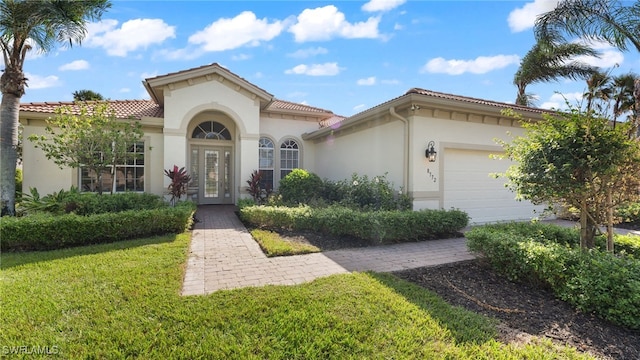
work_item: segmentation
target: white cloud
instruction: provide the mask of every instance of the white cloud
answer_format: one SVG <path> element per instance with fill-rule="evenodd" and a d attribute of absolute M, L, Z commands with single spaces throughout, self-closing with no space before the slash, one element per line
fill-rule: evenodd
<path fill-rule="evenodd" d="M 357 85 L 368 86 L 370 86 L 375 85 L 376 81 L 376 77 L 367 77 L 369 78 L 365 78 L 357 80 Z"/>
<path fill-rule="evenodd" d="M 157 70 L 156 72 L 143 72 L 140 74 L 140 78 L 143 79 L 153 78 L 157 76 L 158 76 Z"/>
<path fill-rule="evenodd" d="M 229 50 L 245 46 L 255 46 L 259 45 L 261 41 L 268 41 L 278 36 L 283 31 L 285 23 L 279 21 L 269 22 L 266 18 L 262 19 L 257 19 L 254 13 L 250 11 L 245 11 L 233 18 L 222 18 L 214 22 L 202 30 L 190 36 L 188 40 L 190 44 L 201 45 L 203 50 L 208 52 Z"/>
<path fill-rule="evenodd" d="M 131 89 L 129 88 L 124 87 L 126 88 L 122 88 L 118 91 L 121 93 L 127 93 L 131 92 Z"/>
<path fill-rule="evenodd" d="M 566 102 L 573 103 L 580 102 L 583 97 L 583 93 L 579 92 L 574 92 L 572 93 L 554 93 L 549 99 L 549 100 L 540 105 L 541 108 L 548 109 L 562 109 L 566 108 Z"/>
<path fill-rule="evenodd" d="M 378 27 L 381 17 L 371 17 L 365 22 L 360 22 L 352 24 L 346 21 L 344 13 L 340 12 L 333 4 L 328 6 L 311 9 L 305 9 L 297 18 L 297 23 L 291 26 L 288 31 L 294 34 L 295 42 L 318 41 L 325 41 L 337 37 L 347 38 L 351 39 L 356 38 L 379 38 Z"/>
<path fill-rule="evenodd" d="M 167 24 L 161 19 L 135 19 L 124 22 L 120 28 L 116 28 L 119 21 L 109 19 L 96 23 L 88 24 L 88 35 L 84 43 L 90 47 L 101 47 L 105 49 L 108 55 L 125 57 L 129 52 L 141 49 L 146 49 L 149 45 L 162 43 L 169 38 L 175 38 L 175 27 Z"/>
<path fill-rule="evenodd" d="M 25 73 L 25 77 L 27 78 L 27 84 L 29 89 L 41 89 L 59 86 L 60 84 L 59 78 L 57 76 L 53 75 L 42 77 L 41 76 L 29 73 Z"/>
<path fill-rule="evenodd" d="M 507 20 L 510 28 L 512 32 L 520 32 L 531 28 L 534 26 L 536 18 L 540 15 L 554 9 L 557 5 L 559 1 L 557 0 L 535 0 L 526 4 L 521 8 L 517 8 L 510 13 Z"/>
<path fill-rule="evenodd" d="M 157 51 L 153 56 L 154 59 L 171 60 L 191 60 L 195 59 L 199 57 L 205 52 L 200 49 L 189 47 L 178 49 L 174 50 L 164 49 Z"/>
<path fill-rule="evenodd" d="M 287 54 L 288 57 L 299 58 L 306 58 L 318 55 L 327 54 L 328 50 L 326 48 L 320 47 L 317 47 L 313 48 L 301 49 L 291 53 Z"/>
<path fill-rule="evenodd" d="M 364 110 L 366 105 L 364 104 L 361 104 L 354 106 L 353 109 L 356 113 L 357 112 Z"/>
<path fill-rule="evenodd" d="M 382 12 L 391 10 L 401 5 L 407 1 L 405 0 L 371 0 L 362 6 L 362 10 L 368 12 Z"/>
<path fill-rule="evenodd" d="M 575 42 L 587 45 L 600 52 L 600 57 L 588 56 L 578 56 L 572 59 L 593 66 L 603 68 L 613 67 L 617 65 L 621 65 L 624 60 L 624 54 L 608 43 L 600 41 L 593 41 L 582 39 Z"/>
<path fill-rule="evenodd" d="M 233 55 L 231 58 L 232 60 L 237 61 L 242 61 L 247 60 L 251 58 L 251 55 L 247 54 L 240 54 L 236 55 Z"/>
<path fill-rule="evenodd" d="M 494 70 L 503 68 L 513 64 L 519 64 L 520 59 L 518 55 L 499 55 L 495 56 L 480 56 L 473 60 L 459 60 L 455 59 L 447 60 L 441 57 L 435 58 L 430 60 L 422 67 L 421 72 L 436 73 L 444 73 L 452 75 L 460 75 L 467 72 L 477 74 L 483 74 Z"/>
<path fill-rule="evenodd" d="M 58 68 L 61 71 L 71 71 L 84 70 L 89 68 L 90 67 L 89 63 L 85 60 L 76 60 L 69 63 L 63 65 Z"/>
<path fill-rule="evenodd" d="M 291 69 L 286 70 L 284 74 L 295 74 L 299 75 L 320 76 L 334 76 L 339 74 L 342 69 L 338 65 L 336 62 L 331 63 L 319 64 L 306 65 L 304 64 L 298 65 Z"/>

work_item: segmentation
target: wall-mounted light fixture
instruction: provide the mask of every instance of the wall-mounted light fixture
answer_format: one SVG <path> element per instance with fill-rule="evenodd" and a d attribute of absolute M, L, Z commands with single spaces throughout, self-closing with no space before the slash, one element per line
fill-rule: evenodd
<path fill-rule="evenodd" d="M 430 162 L 435 162 L 436 160 L 437 153 L 435 149 L 435 143 L 434 141 L 430 141 L 427 146 L 427 148 L 425 151 L 425 156 L 428 160 Z"/>

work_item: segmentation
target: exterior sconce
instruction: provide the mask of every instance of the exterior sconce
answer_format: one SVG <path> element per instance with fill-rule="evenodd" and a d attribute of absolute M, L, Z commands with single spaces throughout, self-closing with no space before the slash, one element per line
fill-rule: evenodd
<path fill-rule="evenodd" d="M 434 141 L 430 141 L 427 146 L 427 148 L 425 151 L 425 156 L 428 160 L 430 162 L 435 162 L 436 160 L 437 153 L 434 147 L 435 145 Z"/>

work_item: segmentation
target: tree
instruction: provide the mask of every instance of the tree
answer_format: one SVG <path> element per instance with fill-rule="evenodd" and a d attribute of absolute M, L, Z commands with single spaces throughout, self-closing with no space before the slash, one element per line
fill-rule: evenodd
<path fill-rule="evenodd" d="M 111 6 L 108 0 L 84 0 L 80 1 L 46 0 L 33 1 L 25 0 L 0 0 L 0 46 L 4 60 L 5 68 L 0 78 L 0 90 L 2 94 L 0 109 L 0 215 L 15 215 L 15 175 L 17 155 L 16 148 L 18 143 L 17 134 L 20 98 L 24 95 L 28 80 L 25 76 L 23 66 L 27 54 L 34 46 L 42 52 L 50 52 L 59 42 L 71 46 L 75 43 L 80 43 L 86 33 L 86 21 L 99 20 L 104 12 Z"/>
<path fill-rule="evenodd" d="M 84 90 L 73 91 L 73 95 L 74 101 L 100 101 L 104 100 L 103 96 L 99 93 L 89 90 L 84 89 Z"/>
<path fill-rule="evenodd" d="M 626 4 L 617 0 L 562 0 L 555 9 L 539 16 L 536 20 L 534 29 L 538 40 L 551 39 L 564 39 L 567 35 L 580 37 L 589 40 L 605 41 L 623 51 L 627 50 L 630 45 L 640 52 L 640 2 L 636 1 Z M 638 116 L 640 104 L 640 79 L 636 79 L 634 95 L 636 107 L 636 115 L 633 119 L 637 126 L 640 122 Z"/>
<path fill-rule="evenodd" d="M 535 204 L 569 205 L 580 211 L 581 248 L 591 248 L 595 246 L 594 239 L 599 226 L 612 221 L 611 210 L 616 206 L 638 198 L 638 186 L 640 186 L 640 143 L 627 136 L 626 124 L 613 128 L 607 119 L 598 115 L 594 112 L 582 112 L 576 108 L 565 112 L 544 115 L 544 120 L 537 122 L 522 122 L 525 132 L 524 136 L 517 137 L 510 143 L 499 141 L 505 150 L 505 157 L 515 162 L 505 173 L 510 188 L 516 191 L 519 197 L 530 200 Z"/>
<path fill-rule="evenodd" d="M 517 93 L 516 104 L 527 106 L 532 106 L 532 96 L 526 93 L 526 87 L 534 83 L 555 81 L 560 78 L 581 79 L 585 79 L 592 75 L 597 69 L 572 59 L 577 56 L 582 55 L 598 56 L 596 51 L 585 45 L 577 43 L 559 43 L 552 39 L 545 39 L 537 42 L 529 52 L 524 56 L 516 73 L 513 81 L 517 88 Z"/>
<path fill-rule="evenodd" d="M 640 3 L 636 1 L 627 6 L 616 0 L 561 0 L 555 9 L 543 14 L 536 19 L 535 30 L 537 39 L 564 39 L 566 35 L 575 36 L 587 39 L 602 41 L 606 42 L 622 50 L 627 50 L 629 43 L 640 52 Z"/>
<path fill-rule="evenodd" d="M 47 135 L 30 135 L 29 140 L 35 143 L 36 147 L 42 149 L 48 159 L 52 160 L 61 168 L 69 167 L 76 168 L 82 167 L 87 169 L 97 177 L 98 192 L 102 192 L 103 175 L 107 173 L 111 174 L 111 179 L 116 179 L 116 165 L 124 164 L 135 159 L 129 148 L 139 141 L 143 135 L 140 123 L 134 120 L 124 121 L 117 120 L 106 104 L 102 103 L 90 108 L 85 106 L 81 107 L 78 114 L 74 114 L 70 107 L 61 107 L 56 110 L 56 116 L 48 120 L 45 130 Z"/>
<path fill-rule="evenodd" d="M 587 101 L 586 110 L 588 112 L 592 110 L 595 105 L 600 113 L 604 111 L 603 105 L 607 104 L 612 97 L 612 78 L 607 73 L 600 71 L 596 71 L 586 80 L 587 84 L 587 91 L 584 95 L 584 97 Z"/>
<path fill-rule="evenodd" d="M 626 112 L 631 112 L 630 119 L 636 119 L 635 111 L 634 82 L 638 75 L 630 73 L 614 76 L 612 83 L 612 99 L 614 102 L 612 111 L 613 113 L 614 126 L 615 126 L 619 117 Z M 637 123 L 632 126 L 637 128 Z"/>

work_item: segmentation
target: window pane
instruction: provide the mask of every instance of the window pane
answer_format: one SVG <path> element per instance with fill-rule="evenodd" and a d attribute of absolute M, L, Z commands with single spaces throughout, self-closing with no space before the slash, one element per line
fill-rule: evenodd
<path fill-rule="evenodd" d="M 144 191 L 144 181 L 143 177 L 144 171 L 144 142 L 139 142 L 129 147 L 128 151 L 132 156 L 123 164 L 116 165 L 115 176 L 111 174 L 112 170 L 110 169 L 103 171 L 101 180 L 97 175 L 95 171 L 80 166 L 80 172 L 79 187 L 81 191 L 94 192 L 102 191 L 103 192 L 111 192 L 112 190 L 116 192 L 133 191 Z M 95 156 L 102 156 L 98 152 Z"/>
<path fill-rule="evenodd" d="M 259 139 L 259 170 L 262 175 L 261 181 L 261 186 L 264 188 L 273 189 L 274 179 L 273 181 L 275 151 L 274 153 L 274 143 L 268 138 L 263 137 Z"/>

